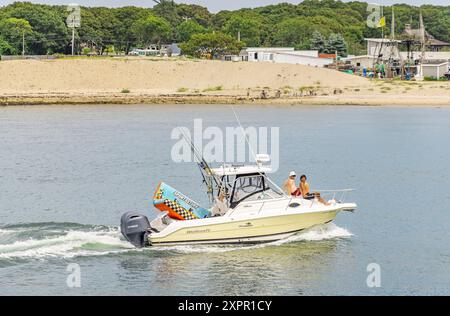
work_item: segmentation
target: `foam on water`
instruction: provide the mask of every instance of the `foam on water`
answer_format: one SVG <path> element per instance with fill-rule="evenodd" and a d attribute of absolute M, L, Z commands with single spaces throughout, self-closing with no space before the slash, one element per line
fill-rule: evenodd
<path fill-rule="evenodd" d="M 326 224 L 313 227 L 302 232 L 287 238 L 273 242 L 248 246 L 248 245 L 237 246 L 235 245 L 224 245 L 220 246 L 216 245 L 189 245 L 167 246 L 162 246 L 152 247 L 151 250 L 160 251 L 174 251 L 184 253 L 196 253 L 201 252 L 220 253 L 232 251 L 255 249 L 273 246 L 277 246 L 294 242 L 307 241 L 317 241 L 341 238 L 348 238 L 354 235 L 351 232 L 344 228 L 339 227 L 333 223 Z"/>
<path fill-rule="evenodd" d="M 9 239 L 16 234 L 25 231 L 31 235 L 27 239 L 17 240 L 7 243 L 0 243 L 0 259 L 33 259 L 56 258 L 69 258 L 81 256 L 98 256 L 121 253 L 132 251 L 142 251 L 135 248 L 121 237 L 120 230 L 116 227 L 94 226 L 87 227 L 80 225 L 77 230 L 73 225 L 69 228 L 50 226 L 38 226 L 25 229 L 19 227 L 0 229 L 0 236 L 6 235 Z M 317 226 L 285 239 L 269 243 L 248 246 L 206 245 L 157 246 L 146 249 L 144 253 L 166 251 L 178 253 L 220 253 L 232 251 L 238 251 L 277 246 L 289 243 L 303 241 L 317 241 L 338 238 L 346 238 L 353 235 L 347 230 L 330 223 L 325 225 Z M 44 230 L 44 237 L 33 237 L 33 231 L 42 235 Z"/>
<path fill-rule="evenodd" d="M 0 236 L 3 235 L 9 234 L 10 232 L 6 230 L 0 229 Z"/>
<path fill-rule="evenodd" d="M 297 241 L 317 241 L 329 239 L 340 238 L 347 238 L 353 236 L 351 232 L 344 228 L 342 228 L 333 223 L 329 223 L 327 224 L 321 225 L 311 228 L 300 233 L 283 240 L 274 243 L 283 243 Z"/>
<path fill-rule="evenodd" d="M 18 240 L 11 243 L 4 244 L 0 244 L 0 259 L 27 258 L 39 259 L 52 257 L 69 258 L 77 256 L 88 256 L 103 255 L 132 250 L 135 248 L 120 238 L 120 233 L 117 228 L 112 228 L 106 231 L 79 231 L 75 230 L 65 231 L 59 231 L 60 235 L 38 239 L 31 237 L 25 240 Z M 14 230 L 3 229 L 1 233 L 10 235 L 18 232 Z M 51 231 L 54 235 L 55 230 Z"/>

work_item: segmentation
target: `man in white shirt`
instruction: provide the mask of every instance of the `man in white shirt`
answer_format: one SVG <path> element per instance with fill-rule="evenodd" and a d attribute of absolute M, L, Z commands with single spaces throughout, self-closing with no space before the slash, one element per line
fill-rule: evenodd
<path fill-rule="evenodd" d="M 295 181 L 296 175 L 295 171 L 291 171 L 288 178 L 284 183 L 284 188 L 287 194 L 293 196 L 297 197 L 301 195 L 301 189 L 296 186 Z"/>

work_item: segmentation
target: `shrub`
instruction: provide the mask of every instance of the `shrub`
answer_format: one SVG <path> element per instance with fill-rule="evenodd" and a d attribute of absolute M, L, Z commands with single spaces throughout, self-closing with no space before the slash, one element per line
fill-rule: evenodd
<path fill-rule="evenodd" d="M 216 86 L 214 87 L 209 87 L 203 90 L 203 92 L 206 92 L 219 91 L 223 90 L 223 87 L 221 86 Z"/>

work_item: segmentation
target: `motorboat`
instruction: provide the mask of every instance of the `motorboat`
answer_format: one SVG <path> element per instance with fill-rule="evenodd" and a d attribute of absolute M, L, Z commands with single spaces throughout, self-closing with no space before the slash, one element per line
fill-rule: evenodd
<path fill-rule="evenodd" d="M 272 170 L 266 163 L 271 160 L 268 155 L 256 155 L 255 164 L 239 165 L 224 165 L 212 169 L 200 156 L 199 160 L 207 191 L 212 198 L 210 208 L 203 208 L 180 192 L 164 183 L 160 183 L 153 197 L 153 204 L 162 213 L 151 221 L 145 216 L 136 212 L 128 212 L 123 215 L 121 221 L 121 232 L 127 240 L 137 247 L 164 245 L 203 244 L 254 243 L 272 242 L 289 237 L 303 230 L 333 221 L 340 211 L 354 211 L 358 206 L 354 203 L 347 203 L 343 200 L 351 189 L 341 190 L 321 191 L 321 196 L 331 195 L 325 204 L 317 198 L 307 199 L 288 195 L 268 177 Z"/>

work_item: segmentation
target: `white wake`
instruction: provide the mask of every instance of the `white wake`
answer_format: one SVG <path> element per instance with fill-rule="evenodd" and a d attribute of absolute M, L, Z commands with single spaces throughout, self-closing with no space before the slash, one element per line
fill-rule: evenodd
<path fill-rule="evenodd" d="M 167 246 L 159 246 L 150 248 L 157 251 L 174 251 L 184 253 L 196 253 L 201 252 L 220 253 L 232 251 L 248 250 L 281 245 L 295 242 L 306 241 L 317 241 L 351 237 L 353 235 L 351 232 L 344 228 L 339 227 L 333 223 L 330 223 L 313 227 L 290 237 L 281 240 L 268 243 L 253 245 L 244 245 L 240 246 L 232 245 L 233 246 L 225 245 L 222 246 L 218 245 L 189 245 Z"/>
<path fill-rule="evenodd" d="M 59 231 L 59 234 L 40 238 L 32 237 L 3 244 L 0 243 L 0 259 L 33 259 L 56 258 L 71 258 L 81 256 L 98 256 L 121 253 L 130 251 L 157 252 L 194 253 L 220 253 L 232 251 L 242 251 L 267 247 L 272 247 L 295 242 L 308 241 L 312 242 L 332 239 L 352 237 L 352 233 L 346 229 L 337 226 L 333 223 L 323 225 L 311 228 L 300 233 L 285 239 L 269 243 L 254 245 L 192 245 L 170 246 L 158 246 L 145 249 L 137 249 L 122 238 L 119 229 L 115 227 L 105 230 L 91 229 L 87 231 L 81 230 L 77 230 Z M 0 238 L 6 237 L 10 239 L 20 232 L 28 231 L 30 229 L 0 229 Z M 55 230 L 49 230 L 48 232 L 55 232 Z"/>
<path fill-rule="evenodd" d="M 54 257 L 69 258 L 77 256 L 81 256 L 102 255 L 126 251 L 135 248 L 120 238 L 120 232 L 117 230 L 110 231 L 69 231 L 63 235 L 39 239 L 30 238 L 26 240 L 17 241 L 7 244 L 0 244 L 0 259 L 25 258 L 45 258 Z M 10 232 L 2 230 L 2 234 L 12 234 Z"/>

